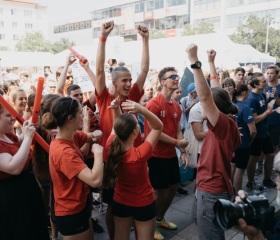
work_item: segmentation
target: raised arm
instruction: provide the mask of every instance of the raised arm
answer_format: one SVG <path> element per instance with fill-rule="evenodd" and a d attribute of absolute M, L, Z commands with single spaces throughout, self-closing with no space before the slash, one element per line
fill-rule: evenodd
<path fill-rule="evenodd" d="M 68 69 L 70 65 L 76 61 L 76 59 L 72 53 L 71 53 L 67 56 L 65 65 L 58 80 L 57 84 L 56 93 L 61 96 L 65 96 L 64 92 L 64 88 L 66 81 Z"/>
<path fill-rule="evenodd" d="M 216 70 L 215 63 L 216 51 L 212 49 L 208 51 L 207 52 L 208 57 L 208 61 L 210 68 L 210 80 L 211 88 L 218 87 L 222 88 L 221 87 L 221 86 L 219 82 L 219 77 Z"/>
<path fill-rule="evenodd" d="M 106 41 L 108 36 L 113 29 L 114 27 L 114 23 L 115 22 L 112 21 L 102 24 L 101 30 L 101 34 L 99 40 L 96 59 L 96 86 L 95 86 L 97 94 L 100 95 L 106 86 L 105 79 L 105 73 L 104 69 L 105 65 L 105 51 Z"/>
<path fill-rule="evenodd" d="M 146 138 L 145 141 L 149 141 L 151 143 L 153 150 L 156 145 L 159 139 L 159 137 L 162 131 L 163 125 L 160 119 L 154 114 L 144 107 L 138 103 L 128 100 L 125 101 L 127 102 L 123 102 L 121 106 L 122 106 L 122 109 L 130 112 L 131 113 L 142 113 L 143 115 L 147 120 L 149 124 L 151 131 Z"/>
<path fill-rule="evenodd" d="M 89 97 L 89 101 L 92 108 L 95 106 L 96 102 L 95 92 L 96 78 L 95 74 L 93 72 L 89 66 L 88 60 L 85 64 L 80 61 L 79 62 L 80 64 L 84 69 L 88 75 L 93 85 L 93 88 Z"/>
<path fill-rule="evenodd" d="M 143 89 L 143 88 L 149 69 L 150 60 L 149 53 L 149 33 L 148 28 L 139 25 L 137 29 L 142 38 L 142 54 L 141 65 L 141 69 L 136 82 L 138 86 L 140 93 Z"/>
<path fill-rule="evenodd" d="M 193 71 L 197 93 L 201 103 L 204 112 L 212 126 L 215 126 L 219 117 L 219 111 L 217 107 L 214 102 L 210 88 L 204 77 L 204 76 L 202 71 L 200 67 L 199 69 L 193 69 Z M 197 49 L 197 45 L 193 44 L 191 44 L 187 47 L 186 52 L 188 53 L 188 57 L 191 64 L 194 64 L 197 60 L 198 62 Z"/>

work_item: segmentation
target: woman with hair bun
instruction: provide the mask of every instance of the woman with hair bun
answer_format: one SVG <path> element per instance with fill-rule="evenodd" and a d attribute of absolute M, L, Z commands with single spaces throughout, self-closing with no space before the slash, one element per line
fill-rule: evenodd
<path fill-rule="evenodd" d="M 100 187 L 103 176 L 103 148 L 97 144 L 93 144 L 92 149 L 95 159 L 93 168 L 89 169 L 85 163 L 80 147 L 87 142 L 96 142 L 100 140 L 102 134 L 99 130 L 88 134 L 79 131 L 83 125 L 83 120 L 82 107 L 76 99 L 69 97 L 58 97 L 52 105 L 50 112 L 43 115 L 42 122 L 46 129 L 53 129 L 58 128 L 56 138 L 51 141 L 49 155 L 49 165 L 51 178 L 53 183 L 53 187 L 55 203 L 54 207 L 55 213 L 55 223 L 59 232 L 61 233 L 64 239 L 90 240 L 93 239 L 93 235 L 91 219 L 90 192 L 89 186 L 94 187 Z"/>
<path fill-rule="evenodd" d="M 238 110 L 236 106 L 232 104 L 231 99 L 227 91 L 221 88 L 214 88 L 210 89 L 204 78 L 201 68 L 201 62 L 198 62 L 197 47 L 194 43 L 188 46 L 187 51 L 189 60 L 192 65 L 197 93 L 203 109 L 203 115 L 207 120 L 208 130 L 203 144 L 198 162 L 196 182 L 196 190 L 193 209 L 193 217 L 197 225 L 200 240 L 218 240 L 225 239 L 224 232 L 215 222 L 215 214 L 213 210 L 214 203 L 219 199 L 230 199 L 230 196 L 234 194 L 231 179 L 231 161 L 234 155 L 234 151 L 240 143 L 240 134 L 236 123 L 231 116 L 237 114 Z"/>

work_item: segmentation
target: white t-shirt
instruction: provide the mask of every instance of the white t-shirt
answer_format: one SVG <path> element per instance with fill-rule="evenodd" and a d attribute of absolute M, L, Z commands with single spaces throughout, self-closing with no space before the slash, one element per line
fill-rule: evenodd
<path fill-rule="evenodd" d="M 202 114 L 203 109 L 201 103 L 199 102 L 192 107 L 189 113 L 189 117 L 188 124 L 190 124 L 190 130 L 193 131 L 192 128 L 191 123 L 194 122 L 200 122 L 202 125 L 203 131 L 208 132 L 207 121 L 203 119 Z M 200 153 L 202 145 L 204 140 L 200 140 L 202 141 L 199 141 L 198 153 Z"/>

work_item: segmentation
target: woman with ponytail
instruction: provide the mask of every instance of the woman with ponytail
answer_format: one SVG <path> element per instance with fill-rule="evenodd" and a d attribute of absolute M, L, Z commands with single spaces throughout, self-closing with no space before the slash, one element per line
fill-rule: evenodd
<path fill-rule="evenodd" d="M 112 206 L 112 211 L 114 216 L 115 226 L 115 240 L 128 240 L 130 235 L 130 231 L 133 221 L 137 230 L 137 240 L 154 240 L 155 218 L 156 212 L 154 192 L 149 180 L 147 161 L 151 158 L 153 149 L 157 143 L 162 130 L 163 124 L 156 116 L 144 107 L 137 103 L 129 100 L 122 103 L 122 109 L 128 112 L 121 114 L 115 118 L 113 129 L 114 134 L 108 139 L 111 143 L 107 164 L 105 170 L 104 185 L 114 188 L 114 196 Z M 143 143 L 138 147 L 133 147 L 134 142 L 140 131 L 140 127 L 134 114 L 141 113 L 146 118 L 150 125 L 151 131 Z M 120 113 L 119 105 L 115 103 L 120 101 L 116 98 L 110 108 L 114 108 L 115 116 Z"/>

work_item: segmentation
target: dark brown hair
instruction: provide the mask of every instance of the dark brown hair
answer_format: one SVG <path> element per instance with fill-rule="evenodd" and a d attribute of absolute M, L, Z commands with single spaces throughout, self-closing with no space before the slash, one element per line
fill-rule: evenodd
<path fill-rule="evenodd" d="M 105 187 L 111 186 L 110 187 L 114 188 L 116 181 L 118 177 L 119 169 L 119 164 L 122 159 L 124 152 L 123 142 L 127 140 L 136 127 L 137 125 L 137 121 L 134 115 L 129 113 L 124 113 L 117 117 L 114 122 L 114 130 L 116 135 L 114 139 L 111 144 L 109 154 L 108 161 L 105 167 L 104 178 L 104 179 L 103 183 Z"/>
<path fill-rule="evenodd" d="M 176 67 L 166 67 L 162 69 L 161 69 L 158 75 L 158 80 L 161 81 L 163 77 L 166 73 L 166 72 L 173 71 L 177 72 L 178 71 L 174 68 Z"/>

